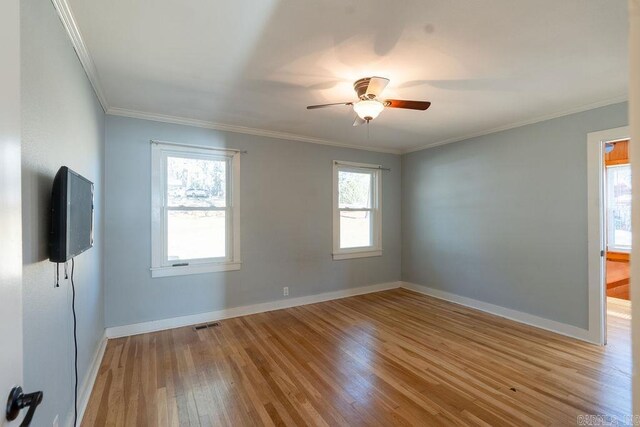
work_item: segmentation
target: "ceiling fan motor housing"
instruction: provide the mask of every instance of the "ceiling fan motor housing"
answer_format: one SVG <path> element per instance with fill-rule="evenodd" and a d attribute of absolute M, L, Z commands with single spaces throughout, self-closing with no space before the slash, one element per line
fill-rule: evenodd
<path fill-rule="evenodd" d="M 366 92 L 370 82 L 371 78 L 367 77 L 368 78 L 364 78 L 357 80 L 354 84 L 354 89 L 357 94 L 358 98 L 364 100 L 373 99 L 377 96 L 373 94 L 366 95 Z"/>

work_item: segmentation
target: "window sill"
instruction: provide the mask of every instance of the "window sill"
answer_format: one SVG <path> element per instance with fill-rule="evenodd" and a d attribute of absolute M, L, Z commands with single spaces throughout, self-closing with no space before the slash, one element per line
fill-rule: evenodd
<path fill-rule="evenodd" d="M 173 266 L 161 267 L 150 268 L 152 277 L 153 278 L 199 274 L 229 271 L 240 270 L 241 266 L 241 262 L 229 262 L 227 263 L 192 264 L 194 265 L 171 267 Z"/>
<path fill-rule="evenodd" d="M 382 256 L 382 250 L 372 250 L 368 251 L 348 252 L 341 252 L 333 253 L 333 260 L 340 260 L 360 258 L 371 257 Z"/>

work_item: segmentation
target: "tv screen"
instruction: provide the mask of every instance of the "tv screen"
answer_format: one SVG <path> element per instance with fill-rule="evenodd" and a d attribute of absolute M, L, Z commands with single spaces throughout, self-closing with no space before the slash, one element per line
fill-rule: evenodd
<path fill-rule="evenodd" d="M 65 262 L 85 251 L 93 246 L 93 183 L 65 166 L 59 169 L 55 177 L 52 190 L 52 201 L 51 205 L 52 217 L 50 248 L 50 262 Z"/>

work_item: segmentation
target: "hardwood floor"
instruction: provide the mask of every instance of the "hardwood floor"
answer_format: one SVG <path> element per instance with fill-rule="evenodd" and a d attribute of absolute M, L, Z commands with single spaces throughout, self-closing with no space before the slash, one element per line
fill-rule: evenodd
<path fill-rule="evenodd" d="M 82 425 L 159 425 L 447 425 L 575 425 L 578 414 L 606 414 L 622 418 L 631 412 L 630 320 L 619 317 L 609 318 L 609 346 L 599 347 L 405 290 L 393 290 L 221 321 L 220 326 L 196 331 L 189 327 L 112 340 L 110 339 Z"/>

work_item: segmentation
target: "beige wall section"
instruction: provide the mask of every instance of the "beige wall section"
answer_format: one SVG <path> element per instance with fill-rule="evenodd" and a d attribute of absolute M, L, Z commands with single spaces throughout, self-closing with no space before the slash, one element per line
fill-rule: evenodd
<path fill-rule="evenodd" d="M 629 41 L 630 63 L 629 121 L 631 130 L 631 141 L 640 141 L 640 0 L 629 0 L 630 34 Z M 631 295 L 634 300 L 632 318 L 633 358 L 635 362 L 633 368 L 633 413 L 640 416 L 640 371 L 637 363 L 640 359 L 640 264 L 635 254 L 640 245 L 640 233 L 635 232 L 633 236 L 633 244 L 634 252 L 631 265 Z M 633 212 L 640 212 L 640 174 L 634 172 L 633 179 Z M 640 145 L 631 144 L 631 159 L 632 167 L 635 171 L 640 168 Z M 635 214 L 632 226 L 634 230 L 640 230 L 640 215 Z"/>

